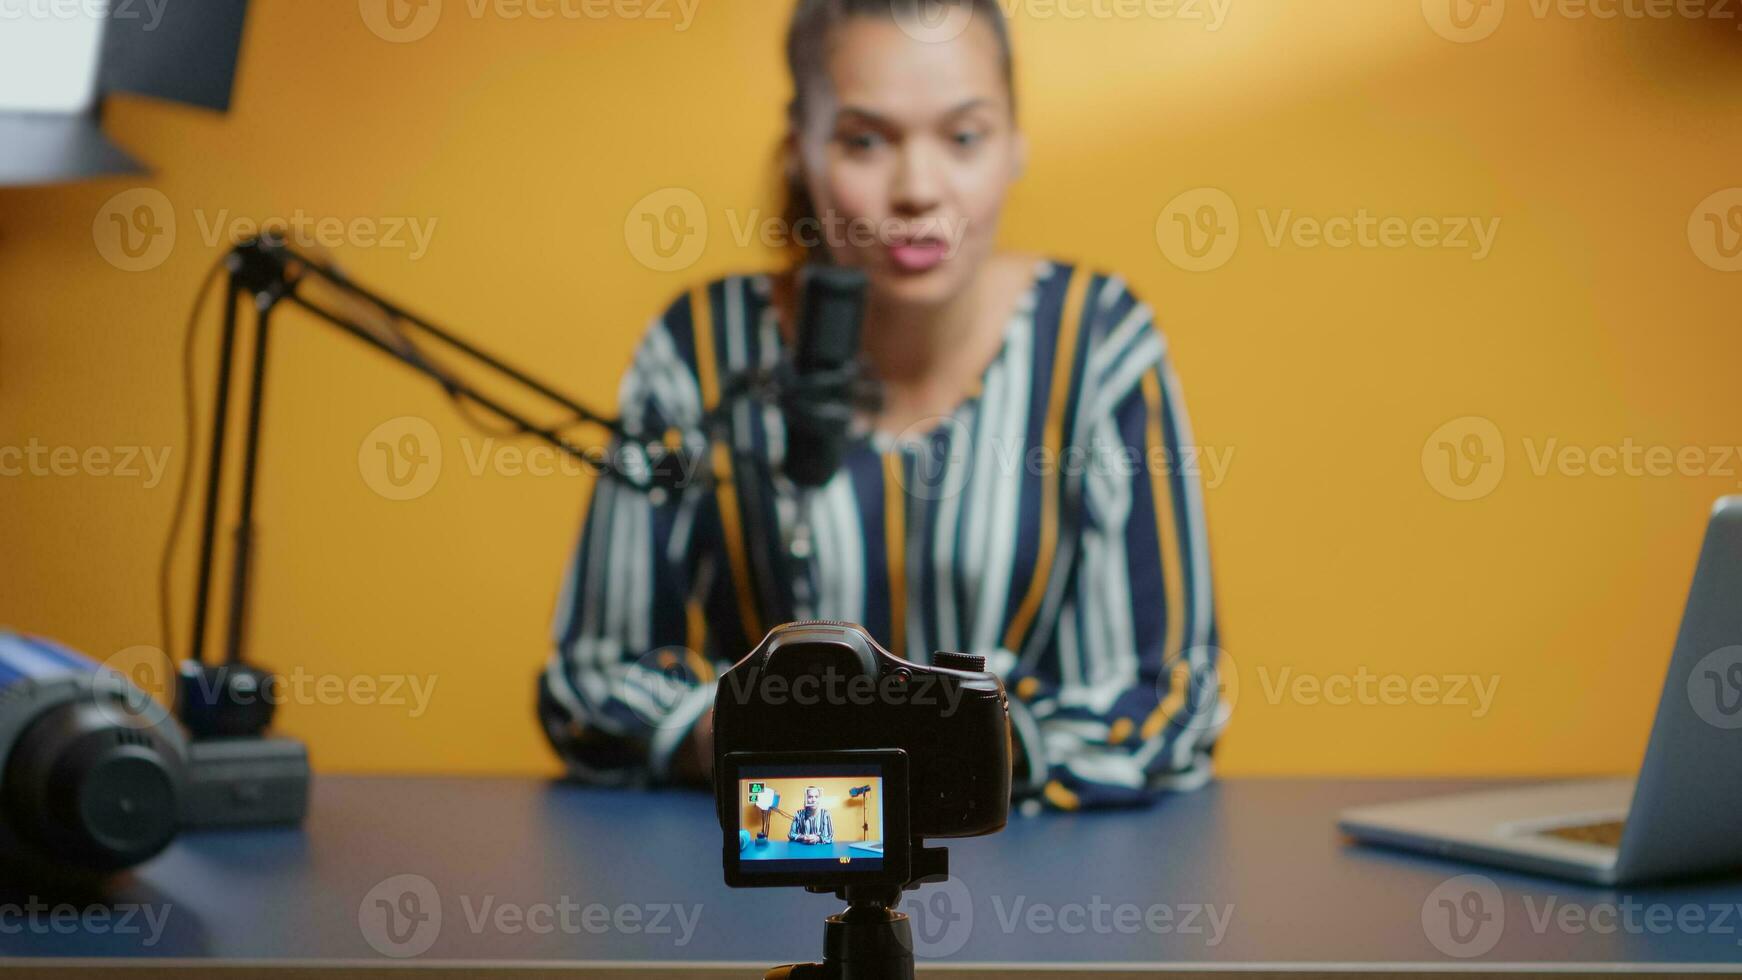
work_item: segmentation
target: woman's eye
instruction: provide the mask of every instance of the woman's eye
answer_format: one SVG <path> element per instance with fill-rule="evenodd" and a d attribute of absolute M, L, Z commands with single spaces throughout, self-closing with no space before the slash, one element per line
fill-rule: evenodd
<path fill-rule="evenodd" d="M 985 135 L 977 130 L 961 130 L 953 134 L 952 141 L 959 148 L 973 148 L 983 141 Z"/>
<path fill-rule="evenodd" d="M 846 135 L 844 139 L 845 145 L 851 150 L 857 152 L 863 152 L 875 149 L 882 145 L 883 141 L 882 137 L 875 133 L 865 132 Z"/>

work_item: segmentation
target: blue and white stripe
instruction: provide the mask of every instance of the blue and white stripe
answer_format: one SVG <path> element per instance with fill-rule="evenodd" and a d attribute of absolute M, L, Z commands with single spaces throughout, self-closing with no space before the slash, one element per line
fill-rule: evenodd
<path fill-rule="evenodd" d="M 673 753 L 710 704 L 716 673 L 743 657 L 783 615 L 860 622 L 890 650 L 922 663 L 939 648 L 983 653 L 1012 690 L 1012 720 L 1032 778 L 1021 788 L 1060 808 L 1137 803 L 1204 783 L 1228 707 L 1216 697 L 1219 641 L 1201 486 L 1195 473 L 1150 464 L 1194 446 L 1181 392 L 1152 312 L 1118 278 L 1044 261 L 975 392 L 937 429 L 913 441 L 865 438 L 828 485 L 803 497 L 779 474 L 787 442 L 778 410 L 743 403 L 723 424 L 729 449 L 713 456 L 716 478 L 657 502 L 608 480 L 597 487 L 556 608 L 554 654 L 545 673 L 546 730 L 575 776 L 617 782 L 665 779 Z M 651 324 L 619 392 L 623 418 L 642 431 L 678 430 L 700 447 L 703 406 L 715 403 L 724 378 L 786 357 L 768 278 L 730 277 L 686 294 Z M 1030 466 L 1031 449 L 1100 451 L 1086 467 Z M 796 562 L 786 551 L 789 532 L 803 516 L 814 544 L 808 559 Z M 813 585 L 811 604 L 796 606 L 793 584 L 801 575 Z"/>

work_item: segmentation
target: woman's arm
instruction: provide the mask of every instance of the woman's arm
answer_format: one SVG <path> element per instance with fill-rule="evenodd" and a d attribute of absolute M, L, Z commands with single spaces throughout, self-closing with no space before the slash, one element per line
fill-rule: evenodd
<path fill-rule="evenodd" d="M 553 637 L 556 649 L 539 681 L 539 713 L 548 737 L 574 777 L 593 782 L 621 783 L 694 776 L 689 761 L 697 722 L 712 705 L 713 668 L 694 646 L 688 611 L 707 532 L 708 495 L 695 485 L 657 501 L 616 479 L 599 478 L 559 597 Z M 700 419 L 700 398 L 693 371 L 680 354 L 673 332 L 688 330 L 687 301 L 682 301 L 651 325 L 621 386 L 619 410 L 628 430 L 657 433 L 673 427 L 689 432 Z M 632 469 L 646 463 L 638 447 L 613 444 L 613 459 Z"/>
<path fill-rule="evenodd" d="M 1107 341 L 1124 347 L 1095 385 L 1086 385 L 1088 463 L 1082 478 L 1081 538 L 1068 572 L 1073 577 L 1042 655 L 1012 669 L 1013 721 L 1035 784 L 1049 805 L 1060 808 L 1147 803 L 1165 791 L 1195 788 L 1210 779 L 1210 751 L 1230 708 L 1220 698 L 1218 632 L 1203 512 L 1199 448 L 1194 443 L 1177 382 L 1148 309 L 1126 294 L 1104 311 Z"/>

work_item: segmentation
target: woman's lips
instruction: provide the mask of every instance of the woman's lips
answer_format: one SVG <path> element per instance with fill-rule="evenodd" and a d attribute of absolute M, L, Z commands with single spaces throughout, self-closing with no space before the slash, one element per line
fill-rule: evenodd
<path fill-rule="evenodd" d="M 888 253 L 894 265 L 900 270 L 907 273 L 920 273 L 928 271 L 940 265 L 947 257 L 947 245 L 940 241 L 921 241 L 889 246 Z"/>

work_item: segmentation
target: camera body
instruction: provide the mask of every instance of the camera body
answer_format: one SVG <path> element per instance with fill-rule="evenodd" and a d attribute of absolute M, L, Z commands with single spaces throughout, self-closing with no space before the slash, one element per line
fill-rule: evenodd
<path fill-rule="evenodd" d="M 912 663 L 883 650 L 862 627 L 846 623 L 811 621 L 778 626 L 749 654 L 720 678 L 713 715 L 717 806 L 722 830 L 734 835 L 740 828 L 740 787 L 726 778 L 728 755 L 802 752 L 810 755 L 869 750 L 899 750 L 905 754 L 906 781 L 905 794 L 909 809 L 907 823 L 912 839 L 971 837 L 998 832 L 1008 820 L 1012 776 L 1009 707 L 1001 679 L 986 671 L 983 657 L 939 652 L 930 666 Z"/>
<path fill-rule="evenodd" d="M 35 877 L 93 877 L 130 867 L 153 857 L 169 844 L 182 820 L 180 809 L 190 781 L 187 743 L 164 709 L 121 677 L 63 647 L 44 640 L 0 632 L 0 855 L 11 869 Z"/>
<path fill-rule="evenodd" d="M 308 806 L 308 758 L 300 744 L 287 739 L 223 738 L 190 742 L 167 708 L 119 672 L 50 640 L 0 631 L 0 869 L 0 876 L 47 881 L 93 882 L 141 864 L 162 852 L 181 830 L 299 823 Z"/>

